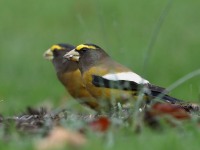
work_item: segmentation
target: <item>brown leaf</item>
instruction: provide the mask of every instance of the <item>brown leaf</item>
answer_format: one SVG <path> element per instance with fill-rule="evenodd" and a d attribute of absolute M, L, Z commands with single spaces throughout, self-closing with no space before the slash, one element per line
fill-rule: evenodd
<path fill-rule="evenodd" d="M 188 119 L 190 118 L 190 114 L 184 109 L 176 105 L 164 103 L 157 103 L 153 105 L 151 109 L 151 111 L 150 109 L 152 115 L 157 116 L 168 115 L 173 117 L 179 120 Z"/>
<path fill-rule="evenodd" d="M 49 136 L 42 140 L 37 142 L 36 145 L 36 149 L 39 150 L 45 150 L 61 148 L 65 147 L 66 145 L 75 146 L 81 146 L 85 144 L 86 142 L 86 138 L 81 134 L 62 127 L 56 127 L 50 132 Z"/>

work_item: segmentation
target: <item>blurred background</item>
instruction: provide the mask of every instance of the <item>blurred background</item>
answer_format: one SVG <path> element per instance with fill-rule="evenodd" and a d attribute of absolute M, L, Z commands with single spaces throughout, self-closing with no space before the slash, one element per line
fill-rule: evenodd
<path fill-rule="evenodd" d="M 128 0 L 124 1 L 118 0 L 59 0 L 20 0 L 16 1 L 10 0 L 1 0 L 0 3 L 0 98 L 0 109 L 1 113 L 13 114 L 22 110 L 27 106 L 35 106 L 47 102 L 51 103 L 55 107 L 62 105 L 64 100 L 71 99 L 57 79 L 51 62 L 44 60 L 42 54 L 52 45 L 58 43 L 69 43 L 75 45 L 83 43 L 94 43 L 105 49 L 113 58 L 146 78 L 152 83 L 166 88 L 185 75 L 195 70 L 200 68 L 200 21 L 199 17 L 200 11 L 200 0 L 189 1 L 185 0 L 174 0 L 166 17 L 159 33 L 158 38 L 150 54 L 147 53 L 148 46 L 151 39 L 160 15 L 161 15 L 169 0 L 159 1 L 161 0 Z M 199 76 L 185 82 L 170 93 L 174 96 L 186 100 L 199 102 L 200 98 L 200 76 Z M 146 65 L 144 63 L 146 54 L 149 57 Z"/>

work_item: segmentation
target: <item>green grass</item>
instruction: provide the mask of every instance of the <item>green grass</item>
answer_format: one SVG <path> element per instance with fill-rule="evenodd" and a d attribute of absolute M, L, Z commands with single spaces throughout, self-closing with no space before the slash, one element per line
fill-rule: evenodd
<path fill-rule="evenodd" d="M 57 80 L 52 65 L 42 57 L 43 52 L 53 44 L 63 42 L 71 43 L 75 45 L 88 42 L 97 44 L 106 50 L 114 59 L 127 66 L 139 74 L 143 75 L 143 64 L 147 48 L 157 21 L 162 11 L 167 4 L 167 0 L 163 1 L 157 0 L 150 1 L 146 0 L 141 1 L 137 0 L 131 1 L 109 0 L 59 0 L 55 1 L 51 0 L 37 0 L 33 1 L 21 0 L 16 1 L 6 0 L 0 0 L 0 42 L 0 101 L 0 113 L 8 115 L 12 115 L 24 111 L 26 106 L 36 106 L 45 103 L 51 103 L 55 108 L 63 104 L 63 99 L 67 94 L 62 86 Z M 200 37 L 199 0 L 188 1 L 186 0 L 174 0 L 170 10 L 159 33 L 158 38 L 154 46 L 148 62 L 145 68 L 145 76 L 151 83 L 165 87 L 169 86 L 183 76 L 199 68 L 200 45 L 199 41 Z M 95 136 L 87 148 L 94 149 L 121 149 L 125 147 L 139 149 L 146 149 L 152 147 L 152 149 L 187 149 L 190 144 L 192 149 L 198 149 L 199 135 L 189 130 L 183 135 L 176 132 L 156 133 L 148 131 L 140 135 L 132 135 L 126 134 L 122 131 L 112 133 L 114 138 L 114 144 L 107 148 L 105 142 Z M 172 95 L 178 98 L 191 101 L 199 102 L 200 92 L 200 75 L 187 81 L 183 84 L 172 91 Z M 19 141 L 8 142 L 4 149 L 22 149 L 30 146 L 32 140 L 26 139 L 27 142 L 19 144 Z M 70 97 L 64 99 L 71 99 Z"/>
<path fill-rule="evenodd" d="M 193 137 L 199 138 L 199 135 L 194 133 L 195 132 L 190 132 L 185 134 L 183 133 L 179 133 L 172 131 L 165 132 L 161 133 L 156 133 L 151 131 L 145 130 L 145 133 L 143 133 L 139 135 L 133 133 L 124 131 L 122 132 L 115 132 L 113 136 L 113 134 L 106 135 L 108 136 L 104 138 L 105 141 L 100 141 L 98 137 L 93 137 L 93 139 L 95 139 L 93 144 L 91 144 L 93 148 L 98 150 L 105 149 L 111 149 L 120 150 L 125 149 L 129 150 L 134 149 L 140 149 L 157 150 L 161 149 L 165 150 L 172 149 L 178 150 L 179 149 L 183 150 L 192 149 L 198 149 L 199 145 L 198 140 L 194 140 Z M 87 149 L 88 147 L 84 148 Z"/>

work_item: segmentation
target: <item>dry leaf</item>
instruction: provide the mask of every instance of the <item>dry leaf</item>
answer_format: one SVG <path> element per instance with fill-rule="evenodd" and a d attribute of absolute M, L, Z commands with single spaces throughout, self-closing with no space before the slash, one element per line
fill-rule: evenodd
<path fill-rule="evenodd" d="M 189 119 L 190 118 L 190 114 L 184 109 L 178 106 L 171 104 L 161 103 L 157 103 L 153 105 L 151 109 L 151 114 L 157 116 L 168 115 L 173 117 L 179 120 L 185 119 Z"/>
<path fill-rule="evenodd" d="M 36 149 L 39 150 L 43 150 L 56 149 L 65 147 L 66 145 L 77 146 L 81 146 L 85 144 L 86 142 L 86 138 L 81 134 L 62 127 L 56 127 L 50 132 L 49 136 L 42 140 L 37 142 L 36 145 Z"/>

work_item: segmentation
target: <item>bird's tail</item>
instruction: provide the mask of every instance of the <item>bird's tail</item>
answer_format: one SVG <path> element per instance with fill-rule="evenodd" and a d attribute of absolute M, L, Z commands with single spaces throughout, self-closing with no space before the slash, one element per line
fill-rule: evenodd
<path fill-rule="evenodd" d="M 173 97 L 166 94 L 160 93 L 159 94 L 157 93 L 151 92 L 151 94 L 154 98 L 158 98 L 164 100 L 164 101 L 168 101 L 168 102 L 173 104 L 180 103 L 184 102 L 184 101 Z"/>

